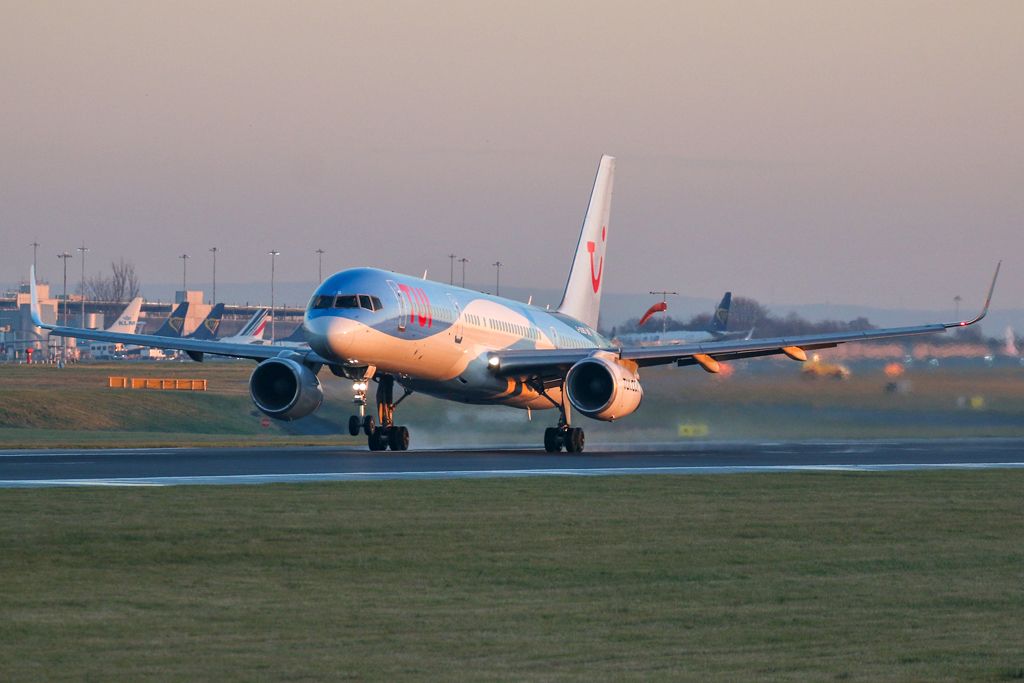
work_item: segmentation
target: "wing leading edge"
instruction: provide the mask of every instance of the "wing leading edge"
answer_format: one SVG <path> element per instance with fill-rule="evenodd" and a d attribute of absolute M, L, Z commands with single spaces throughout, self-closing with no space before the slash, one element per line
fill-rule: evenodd
<path fill-rule="evenodd" d="M 746 340 L 733 340 L 658 346 L 624 346 L 620 348 L 600 350 L 614 353 L 622 360 L 632 361 L 641 366 L 675 364 L 679 366 L 700 365 L 710 372 L 717 372 L 717 362 L 772 355 L 785 355 L 796 360 L 806 360 L 806 351 L 831 348 L 843 343 L 939 333 L 951 328 L 967 327 L 980 321 L 987 315 L 1002 262 L 997 265 L 982 311 L 973 319 L 953 322 L 861 331 Z M 488 355 L 489 365 L 494 373 L 501 376 L 549 379 L 562 375 L 575 363 L 595 353 L 595 349 L 555 349 L 551 350 L 515 350 L 495 352 Z"/>
<path fill-rule="evenodd" d="M 302 356 L 302 362 L 328 365 L 328 361 L 311 351 L 298 351 L 293 347 L 268 344 L 263 345 L 235 344 L 209 340 L 121 333 L 53 325 L 43 322 L 40 315 L 34 268 L 31 270 L 30 287 L 30 314 L 34 325 L 48 331 L 53 335 L 164 349 L 170 349 L 184 351 L 194 360 L 201 361 L 204 354 L 243 358 L 258 361 L 279 356 L 283 353 Z"/>

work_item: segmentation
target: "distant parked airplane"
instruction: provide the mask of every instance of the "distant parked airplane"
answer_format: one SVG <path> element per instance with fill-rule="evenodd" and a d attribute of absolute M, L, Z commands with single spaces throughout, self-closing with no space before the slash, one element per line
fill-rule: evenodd
<path fill-rule="evenodd" d="M 351 379 L 358 399 L 364 400 L 368 382 L 377 382 L 377 422 L 369 415 L 351 416 L 349 431 L 367 433 L 370 450 L 405 450 L 409 444 L 409 430 L 394 423 L 395 409 L 411 391 L 469 404 L 498 404 L 524 408 L 557 408 L 558 424 L 545 430 L 545 450 L 579 452 L 584 448 L 584 430 L 572 425 L 572 410 L 592 419 L 611 421 L 630 415 L 641 404 L 640 368 L 655 365 L 698 365 L 709 372 L 719 372 L 719 361 L 773 355 L 806 361 L 807 351 L 833 347 L 845 342 L 928 334 L 976 323 L 986 315 L 998 272 L 998 266 L 981 313 L 971 320 L 885 329 L 748 340 L 728 340 L 658 346 L 615 345 L 597 333 L 608 233 L 614 159 L 605 155 L 601 161 L 560 306 L 552 311 L 524 303 L 379 269 L 355 268 L 332 274 L 317 287 L 307 307 L 303 323 L 310 350 L 275 344 L 264 345 L 126 335 L 46 324 L 40 318 L 33 267 L 31 278 L 33 322 L 55 335 L 137 343 L 180 349 L 197 361 L 209 353 L 257 360 L 248 386 L 256 408 L 274 419 L 295 420 L 313 413 L 324 398 L 317 374 L 326 365 L 333 374 Z M 395 383 L 405 389 L 402 397 L 394 398 Z"/>

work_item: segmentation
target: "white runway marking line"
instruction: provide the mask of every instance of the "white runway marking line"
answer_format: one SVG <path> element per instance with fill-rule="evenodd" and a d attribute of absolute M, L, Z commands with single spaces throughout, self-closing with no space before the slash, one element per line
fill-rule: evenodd
<path fill-rule="evenodd" d="M 750 473 L 817 472 L 873 472 L 956 469 L 968 470 L 977 469 L 1024 468 L 1024 462 L 996 462 L 992 463 L 857 464 L 714 466 L 607 468 L 437 471 L 267 474 L 219 475 L 202 475 L 128 478 L 0 480 L 0 487 L 148 486 L 153 487 L 178 485 L 245 484 L 394 480 L 403 480 L 556 476 L 601 476 L 661 474 L 727 474 Z"/>

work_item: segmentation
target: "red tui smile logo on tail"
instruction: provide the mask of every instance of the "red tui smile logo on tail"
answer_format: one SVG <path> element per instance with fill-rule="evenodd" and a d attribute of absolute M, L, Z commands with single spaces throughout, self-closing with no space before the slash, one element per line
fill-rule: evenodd
<path fill-rule="evenodd" d="M 597 267 L 595 268 L 594 256 L 597 245 L 593 241 L 589 241 L 585 244 L 590 255 L 590 262 L 592 287 L 595 294 L 599 292 L 603 271 L 603 253 L 600 257 Z M 601 241 L 603 244 L 606 239 L 606 226 L 602 226 Z"/>

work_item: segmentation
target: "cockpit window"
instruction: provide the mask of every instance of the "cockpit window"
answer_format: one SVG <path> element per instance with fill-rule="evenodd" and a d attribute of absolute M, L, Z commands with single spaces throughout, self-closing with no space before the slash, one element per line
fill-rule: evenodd
<path fill-rule="evenodd" d="M 347 309 L 360 308 L 371 311 L 379 311 L 383 309 L 383 305 L 380 299 L 375 296 L 359 294 L 359 295 L 343 295 L 319 295 L 314 298 L 311 303 L 311 308 L 316 309 L 327 309 L 332 308 Z"/>
<path fill-rule="evenodd" d="M 372 311 L 382 310 L 382 305 L 380 300 L 378 297 L 367 295 L 359 295 L 359 299 L 360 307 Z"/>
<path fill-rule="evenodd" d="M 359 308 L 358 295 L 338 295 L 334 303 L 335 308 Z"/>

